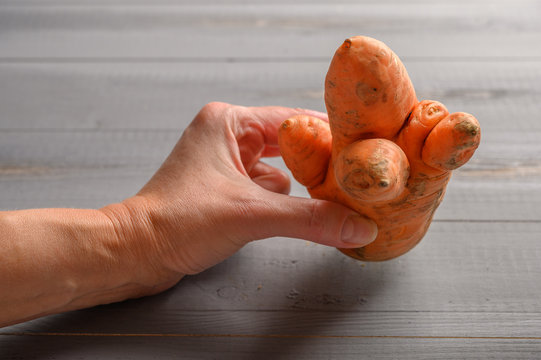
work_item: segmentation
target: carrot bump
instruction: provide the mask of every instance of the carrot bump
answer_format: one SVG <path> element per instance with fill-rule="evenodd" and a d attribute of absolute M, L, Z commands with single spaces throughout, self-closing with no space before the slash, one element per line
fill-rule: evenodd
<path fill-rule="evenodd" d="M 332 140 L 328 123 L 318 118 L 306 115 L 297 115 L 284 121 L 279 128 L 279 146 L 281 154 L 287 166 L 291 171 L 294 178 L 300 183 L 309 188 L 320 184 L 325 177 L 331 152 L 331 146 Z"/>
<path fill-rule="evenodd" d="M 475 117 L 466 113 L 458 112 L 451 115 L 436 125 L 427 138 L 422 151 L 422 158 L 425 163 L 436 168 L 443 170 L 453 170 L 463 165 L 470 159 L 480 143 L 480 127 L 478 122 Z"/>

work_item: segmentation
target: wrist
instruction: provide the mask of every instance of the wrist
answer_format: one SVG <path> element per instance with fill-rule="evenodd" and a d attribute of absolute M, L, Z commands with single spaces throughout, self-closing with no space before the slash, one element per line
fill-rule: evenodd
<path fill-rule="evenodd" d="M 73 209 L 39 209 L 0 213 L 0 232 L 3 236 L 0 252 L 0 284 L 0 308 L 7 310 L 0 313 L 0 326 L 11 324 L 50 314 L 115 302 L 160 292 L 173 285 L 172 280 L 150 276 L 144 257 L 140 255 L 149 249 L 134 247 L 132 237 L 123 235 L 125 225 L 120 225 L 124 220 L 120 221 L 122 211 L 113 206 L 103 210 Z"/>
<path fill-rule="evenodd" d="M 140 285 L 141 295 L 148 295 L 160 292 L 172 286 L 182 278 L 183 274 L 173 271 L 162 264 L 160 252 L 160 235 L 156 225 L 152 219 L 150 202 L 143 196 L 134 196 L 119 203 L 111 204 L 98 210 L 108 218 L 115 235 L 115 241 L 109 245 L 113 251 L 121 253 L 117 255 L 126 263 L 125 268 L 130 269 L 131 283 Z"/>

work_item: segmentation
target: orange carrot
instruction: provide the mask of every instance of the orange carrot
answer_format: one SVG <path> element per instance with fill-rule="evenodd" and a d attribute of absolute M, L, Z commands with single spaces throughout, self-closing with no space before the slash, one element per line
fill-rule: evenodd
<path fill-rule="evenodd" d="M 444 170 L 453 170 L 465 164 L 472 156 L 480 140 L 480 128 L 478 122 L 472 115 L 465 113 L 454 113 L 444 120 L 438 123 L 426 139 L 422 153 L 422 158 L 425 163 L 437 168 Z"/>
<path fill-rule="evenodd" d="M 316 186 L 322 182 L 326 175 L 328 163 L 330 159 L 332 140 L 331 134 L 329 128 L 329 124 L 317 118 L 304 115 L 298 115 L 284 121 L 281 125 L 280 134 L 283 134 L 278 138 L 281 151 L 296 155 L 284 158 L 287 167 L 291 169 L 303 169 L 296 172 L 296 179 L 302 184 L 308 187 Z"/>
<path fill-rule="evenodd" d="M 417 101 L 413 86 L 401 61 L 385 44 L 374 39 L 358 36 L 346 40 L 336 52 L 327 74 L 325 85 L 325 95 L 330 127 L 324 121 L 307 116 L 299 116 L 285 121 L 279 131 L 279 143 L 282 155 L 293 176 L 308 189 L 311 197 L 339 202 L 372 219 L 378 224 L 379 234 L 374 242 L 362 248 L 339 250 L 359 260 L 385 260 L 400 256 L 415 246 L 424 236 L 443 197 L 451 172 L 469 160 L 480 143 L 480 126 L 472 115 L 464 113 L 449 114 L 444 105 L 436 101 Z"/>
<path fill-rule="evenodd" d="M 333 136 L 333 150 L 340 151 L 342 147 L 354 141 L 364 138 L 384 138 L 391 139 L 400 129 L 409 113 L 417 102 L 415 91 L 404 66 L 392 50 L 380 41 L 366 37 L 355 37 L 345 40 L 342 46 L 338 48 L 331 62 L 325 81 L 325 100 Z"/>

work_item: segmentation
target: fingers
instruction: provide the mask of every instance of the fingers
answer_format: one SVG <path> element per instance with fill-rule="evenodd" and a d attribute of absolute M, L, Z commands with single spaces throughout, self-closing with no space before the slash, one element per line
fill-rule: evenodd
<path fill-rule="evenodd" d="M 471 157 L 479 145 L 480 141 L 480 127 L 478 121 L 471 115 L 466 113 L 458 112 L 450 115 L 445 119 L 439 122 L 429 134 L 422 149 L 422 159 L 428 165 L 443 170 L 453 170 L 465 164 Z"/>
<path fill-rule="evenodd" d="M 294 116 L 301 114 L 307 114 L 315 117 L 319 119 L 323 122 L 328 122 L 327 115 L 318 111 L 296 108 L 297 109 L 277 106 L 253 107 L 246 107 L 227 104 L 226 103 L 214 102 L 206 105 L 200 113 L 207 114 L 212 114 L 216 118 L 220 113 L 223 117 L 222 122 L 228 125 L 236 139 L 238 146 L 240 158 L 245 168 L 249 171 L 254 164 L 262 157 L 280 156 L 280 151 L 278 145 L 278 130 L 283 121 Z M 207 121 L 211 126 L 215 127 L 215 121 Z"/>
<path fill-rule="evenodd" d="M 245 112 L 244 121 L 244 125 L 251 125 L 254 121 L 258 123 L 265 139 L 265 144 L 271 146 L 276 146 L 278 143 L 278 130 L 283 121 L 296 115 L 307 115 L 315 117 L 327 122 L 328 122 L 327 114 L 316 111 L 307 109 L 281 107 L 279 106 L 265 106 L 263 107 L 249 107 L 243 108 Z"/>
<path fill-rule="evenodd" d="M 365 246 L 374 240 L 377 235 L 377 228 L 374 222 L 339 204 L 323 200 L 302 198 L 273 194 L 273 198 L 267 205 L 266 212 L 261 215 L 261 221 L 259 225 L 259 238 L 282 236 L 308 240 L 320 244 L 342 248 L 352 248 Z"/>
<path fill-rule="evenodd" d="M 249 175 L 255 183 L 267 190 L 277 193 L 285 194 L 289 194 L 291 185 L 289 177 L 286 173 L 281 170 L 262 162 L 257 162 L 253 167 L 249 174 Z"/>
<path fill-rule="evenodd" d="M 317 118 L 305 115 L 298 115 L 287 119 L 282 124 L 278 132 L 279 136 L 278 140 L 280 149 L 283 159 L 297 181 L 309 188 L 316 186 L 322 183 L 326 175 L 331 154 L 332 138 L 328 123 Z"/>

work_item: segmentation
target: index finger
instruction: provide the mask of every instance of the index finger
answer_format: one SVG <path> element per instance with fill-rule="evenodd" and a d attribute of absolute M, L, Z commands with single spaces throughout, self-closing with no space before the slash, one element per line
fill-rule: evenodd
<path fill-rule="evenodd" d="M 250 114 L 249 118 L 256 121 L 264 138 L 265 148 L 262 155 L 267 157 L 279 155 L 278 140 L 278 130 L 281 124 L 287 119 L 297 115 L 303 114 L 316 117 L 328 122 L 328 117 L 326 113 L 321 112 L 314 110 L 298 108 L 292 108 L 277 106 L 266 106 L 262 107 L 247 107 L 246 109 Z"/>

